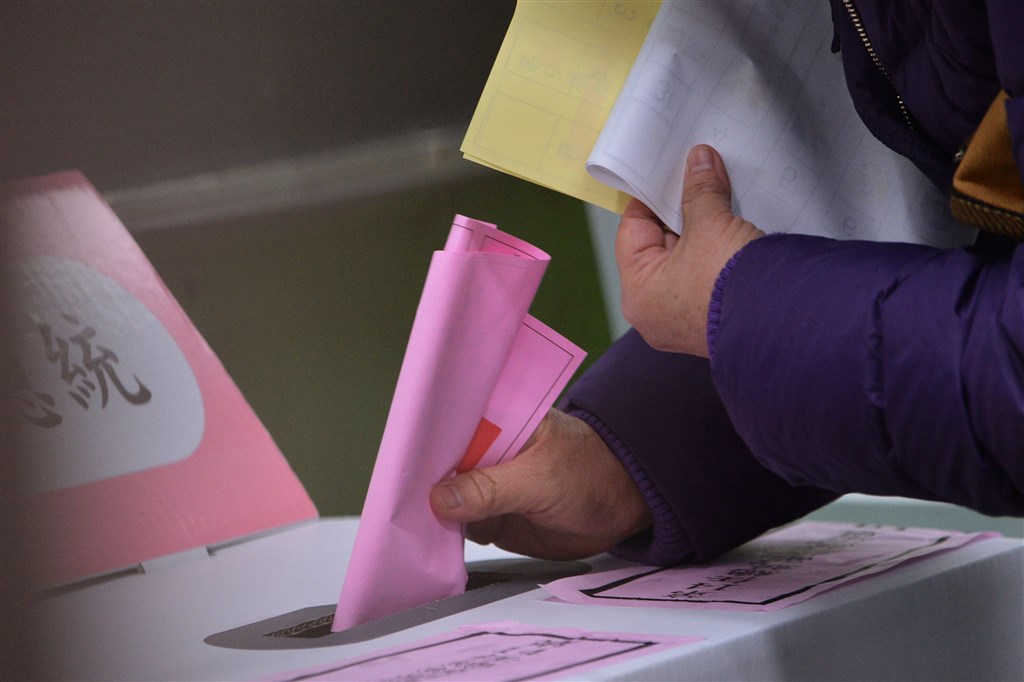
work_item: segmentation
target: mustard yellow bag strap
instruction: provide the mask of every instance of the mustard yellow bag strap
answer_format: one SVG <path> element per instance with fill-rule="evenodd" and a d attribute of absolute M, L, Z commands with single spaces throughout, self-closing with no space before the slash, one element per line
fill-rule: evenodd
<path fill-rule="evenodd" d="M 1024 241 L 1024 186 L 1013 155 L 1005 105 L 1007 94 L 1003 90 L 995 99 L 968 143 L 954 175 L 950 201 L 953 215 L 958 221 L 989 231 L 1008 236 L 1018 241 Z"/>

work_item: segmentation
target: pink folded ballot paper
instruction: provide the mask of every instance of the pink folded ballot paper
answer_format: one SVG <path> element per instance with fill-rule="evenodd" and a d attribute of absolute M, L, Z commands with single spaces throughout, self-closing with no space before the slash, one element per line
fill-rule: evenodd
<path fill-rule="evenodd" d="M 550 259 L 546 253 L 483 222 L 456 215 L 444 250 L 434 253 L 414 322 L 376 461 L 334 621 L 334 631 L 463 592 L 467 577 L 464 561 L 462 527 L 437 520 L 428 503 L 431 488 L 454 471 L 495 464 L 516 455 L 581 362 L 585 353 L 527 313 Z"/>

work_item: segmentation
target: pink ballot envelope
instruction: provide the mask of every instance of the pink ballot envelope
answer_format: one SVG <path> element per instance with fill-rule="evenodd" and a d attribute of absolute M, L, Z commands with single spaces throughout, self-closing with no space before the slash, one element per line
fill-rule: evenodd
<path fill-rule="evenodd" d="M 550 258 L 545 252 L 488 224 L 456 215 L 444 250 L 434 253 L 417 310 L 371 480 L 333 625 L 335 631 L 463 592 L 467 578 L 463 553 L 464 536 L 460 525 L 439 521 L 429 506 L 430 489 L 455 471 L 493 464 L 515 456 L 585 357 L 582 350 L 527 314 Z"/>

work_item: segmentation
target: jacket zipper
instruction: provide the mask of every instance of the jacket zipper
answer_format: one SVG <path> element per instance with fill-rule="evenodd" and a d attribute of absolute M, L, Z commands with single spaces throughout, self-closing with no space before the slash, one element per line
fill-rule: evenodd
<path fill-rule="evenodd" d="M 858 11 L 853 0 L 842 0 L 844 6 L 860 39 L 872 61 L 892 88 L 899 109 L 904 120 L 912 131 L 915 127 L 908 110 L 891 77 L 882 64 L 869 39 Z"/>

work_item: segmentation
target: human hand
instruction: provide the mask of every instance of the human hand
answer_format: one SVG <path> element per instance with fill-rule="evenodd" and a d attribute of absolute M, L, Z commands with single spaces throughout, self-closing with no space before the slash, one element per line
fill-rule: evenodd
<path fill-rule="evenodd" d="M 582 558 L 603 552 L 652 524 L 645 500 L 628 473 L 592 428 L 579 419 L 556 410 L 550 410 L 517 457 L 508 462 L 468 472 L 443 481 L 432 490 L 430 501 L 434 512 L 442 518 L 467 524 L 467 538 L 481 544 L 493 543 L 506 550 L 542 559 L 565 560 Z"/>
<path fill-rule="evenodd" d="M 706 145 L 697 145 L 690 151 L 685 172 L 682 200 L 683 228 L 681 237 L 668 231 L 650 208 L 634 198 L 626 207 L 619 228 L 616 244 L 616 257 L 621 278 L 623 316 L 651 346 L 659 350 L 708 356 L 707 321 L 710 297 L 719 273 L 738 250 L 765 233 L 731 212 L 731 188 L 724 162 L 717 151 Z"/>

